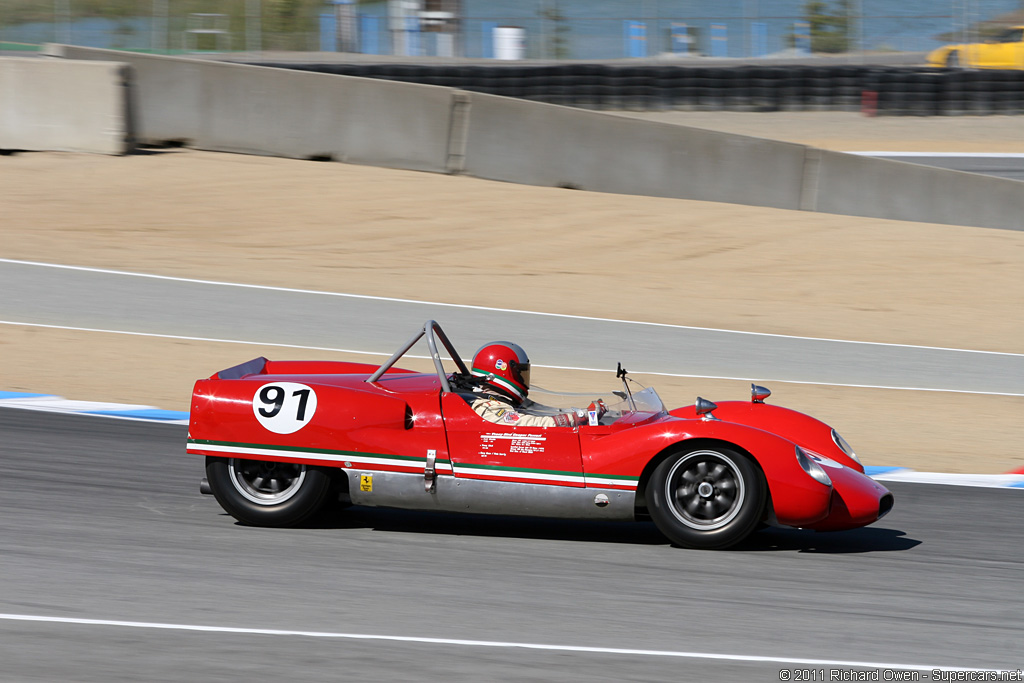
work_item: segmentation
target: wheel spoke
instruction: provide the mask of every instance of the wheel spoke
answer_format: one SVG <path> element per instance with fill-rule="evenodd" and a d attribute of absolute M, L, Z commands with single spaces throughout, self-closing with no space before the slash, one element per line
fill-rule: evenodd
<path fill-rule="evenodd" d="M 232 479 L 237 490 L 244 496 L 253 502 L 264 505 L 276 505 L 294 495 L 303 480 L 305 471 L 303 466 L 290 463 L 280 463 L 257 461 L 232 461 Z"/>
<path fill-rule="evenodd" d="M 697 482 L 700 478 L 699 474 L 691 470 L 685 470 L 680 473 L 680 478 L 691 484 Z"/>
<path fill-rule="evenodd" d="M 699 516 L 700 514 L 702 505 L 701 504 L 702 501 L 698 498 L 694 497 L 686 501 L 684 506 L 686 511 L 692 516 Z"/>
<path fill-rule="evenodd" d="M 727 498 L 718 498 L 715 502 L 715 517 L 718 517 L 728 512 L 733 506 L 734 500 Z"/>

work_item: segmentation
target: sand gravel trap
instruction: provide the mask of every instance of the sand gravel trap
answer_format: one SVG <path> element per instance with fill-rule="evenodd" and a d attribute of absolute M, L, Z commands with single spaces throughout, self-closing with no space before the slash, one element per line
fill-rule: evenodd
<path fill-rule="evenodd" d="M 718 204 L 527 187 L 456 177 L 334 164 L 173 150 L 124 158 L 59 154 L 24 154 L 0 158 L 1 257 L 255 283 L 746 330 L 1022 353 L 1024 292 L 1024 232 L 909 223 Z M 898 464 L 931 471 L 1002 472 L 1024 465 L 1023 398 L 780 384 L 773 386 L 777 402 L 813 413 L 837 426 L 871 464 Z M 57 393 L 72 398 L 144 403 L 185 411 L 192 380 L 259 354 L 274 358 L 310 356 L 277 349 L 0 325 L 0 389 Z M 746 397 L 746 385 L 740 382 L 664 379 L 653 382 L 670 404 L 690 403 L 697 393 L 714 400 Z M 538 368 L 536 383 L 570 389 L 608 386 L 604 377 Z M 529 329 L 519 340 L 529 347 Z"/>

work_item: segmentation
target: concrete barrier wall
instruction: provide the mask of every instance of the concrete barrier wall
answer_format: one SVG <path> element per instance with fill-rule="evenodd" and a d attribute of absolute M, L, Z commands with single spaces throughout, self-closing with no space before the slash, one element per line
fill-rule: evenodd
<path fill-rule="evenodd" d="M 446 168 L 453 91 L 444 88 L 284 70 L 226 63 L 57 45 L 47 47 L 45 54 L 73 59 L 94 59 L 120 55 L 135 68 L 138 82 L 138 134 L 140 141 L 151 143 L 177 141 L 202 149 L 302 158 L 329 158 L 354 163 L 443 172 Z"/>
<path fill-rule="evenodd" d="M 820 165 L 815 174 L 817 189 L 815 201 L 808 209 L 831 213 L 971 226 L 1024 229 L 1024 182 L 920 165 L 818 150 Z"/>
<path fill-rule="evenodd" d="M 75 60 L 117 60 L 131 65 L 134 73 L 134 95 L 136 106 L 137 137 L 140 143 L 195 140 L 200 130 L 203 113 L 201 102 L 204 62 L 192 59 L 168 57 L 151 57 L 128 52 L 58 45 L 47 45 L 41 54 Z"/>
<path fill-rule="evenodd" d="M 0 58 L 0 149 L 73 151 L 123 155 L 132 148 L 132 128 L 128 82 L 128 68 L 125 64 L 109 62 L 58 62 L 33 58 Z"/>
<path fill-rule="evenodd" d="M 536 185 L 574 187 L 586 190 L 704 200 L 885 218 L 1013 229 L 1024 229 L 1024 184 L 1014 181 L 819 150 L 806 146 L 631 119 L 553 105 L 416 84 L 64 46 L 50 46 L 48 53 L 79 59 L 122 58 L 134 67 L 138 80 L 140 138 L 150 141 L 181 140 L 197 148 L 305 158 L 329 156 L 335 160 L 417 170 L 466 173 L 477 177 Z"/>
<path fill-rule="evenodd" d="M 528 184 L 566 186 L 587 190 L 749 204 L 792 209 L 799 209 L 803 175 L 804 146 L 659 123 L 643 122 L 617 116 L 489 95 L 471 94 L 464 172 L 479 177 Z"/>

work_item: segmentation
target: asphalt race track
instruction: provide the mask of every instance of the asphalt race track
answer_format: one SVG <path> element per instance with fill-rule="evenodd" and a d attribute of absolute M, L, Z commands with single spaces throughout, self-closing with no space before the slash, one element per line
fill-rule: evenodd
<path fill-rule="evenodd" d="M 9 294 L 0 298 L 0 321 L 336 349 L 390 355 L 429 318 L 440 322 L 464 358 L 489 339 L 513 337 L 527 346 L 536 365 L 614 370 L 618 361 L 631 371 L 712 377 L 943 390 L 1020 395 L 1020 377 L 1024 377 L 1024 355 L 823 340 L 599 320 L 268 288 L 252 287 L 46 266 L 0 259 L 0 290 Z M 522 330 L 530 330 L 529 338 L 524 340 Z"/>
<path fill-rule="evenodd" d="M 848 670 L 883 665 L 1016 669 L 1024 665 L 1024 591 L 1024 554 L 1019 521 L 1024 514 L 1024 498 L 1016 491 L 906 484 L 894 486 L 895 510 L 872 528 L 829 534 L 787 530 L 765 530 L 736 550 L 709 552 L 673 549 L 650 524 L 563 522 L 350 508 L 334 511 L 310 528 L 278 530 L 241 527 L 198 491 L 202 460 L 184 453 L 185 427 L 8 409 L 0 410 L 5 488 L 0 508 L 0 681 L 519 680 L 591 681 L 600 680 L 780 680 L 779 669 Z M 181 627 L 217 627 L 236 630 L 187 630 Z M 553 649 L 527 649 L 513 644 L 546 645 Z"/>

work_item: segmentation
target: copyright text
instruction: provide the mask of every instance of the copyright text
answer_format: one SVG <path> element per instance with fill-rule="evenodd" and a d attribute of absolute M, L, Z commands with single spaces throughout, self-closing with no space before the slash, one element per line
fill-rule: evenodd
<path fill-rule="evenodd" d="M 860 670 L 854 669 L 794 668 L 779 670 L 779 680 L 805 683 L 861 681 L 947 681 L 951 682 L 1000 681 L 1024 681 L 1024 670 L 955 670 L 933 669 L 929 671 L 921 671 L 894 669 L 870 669 Z"/>

